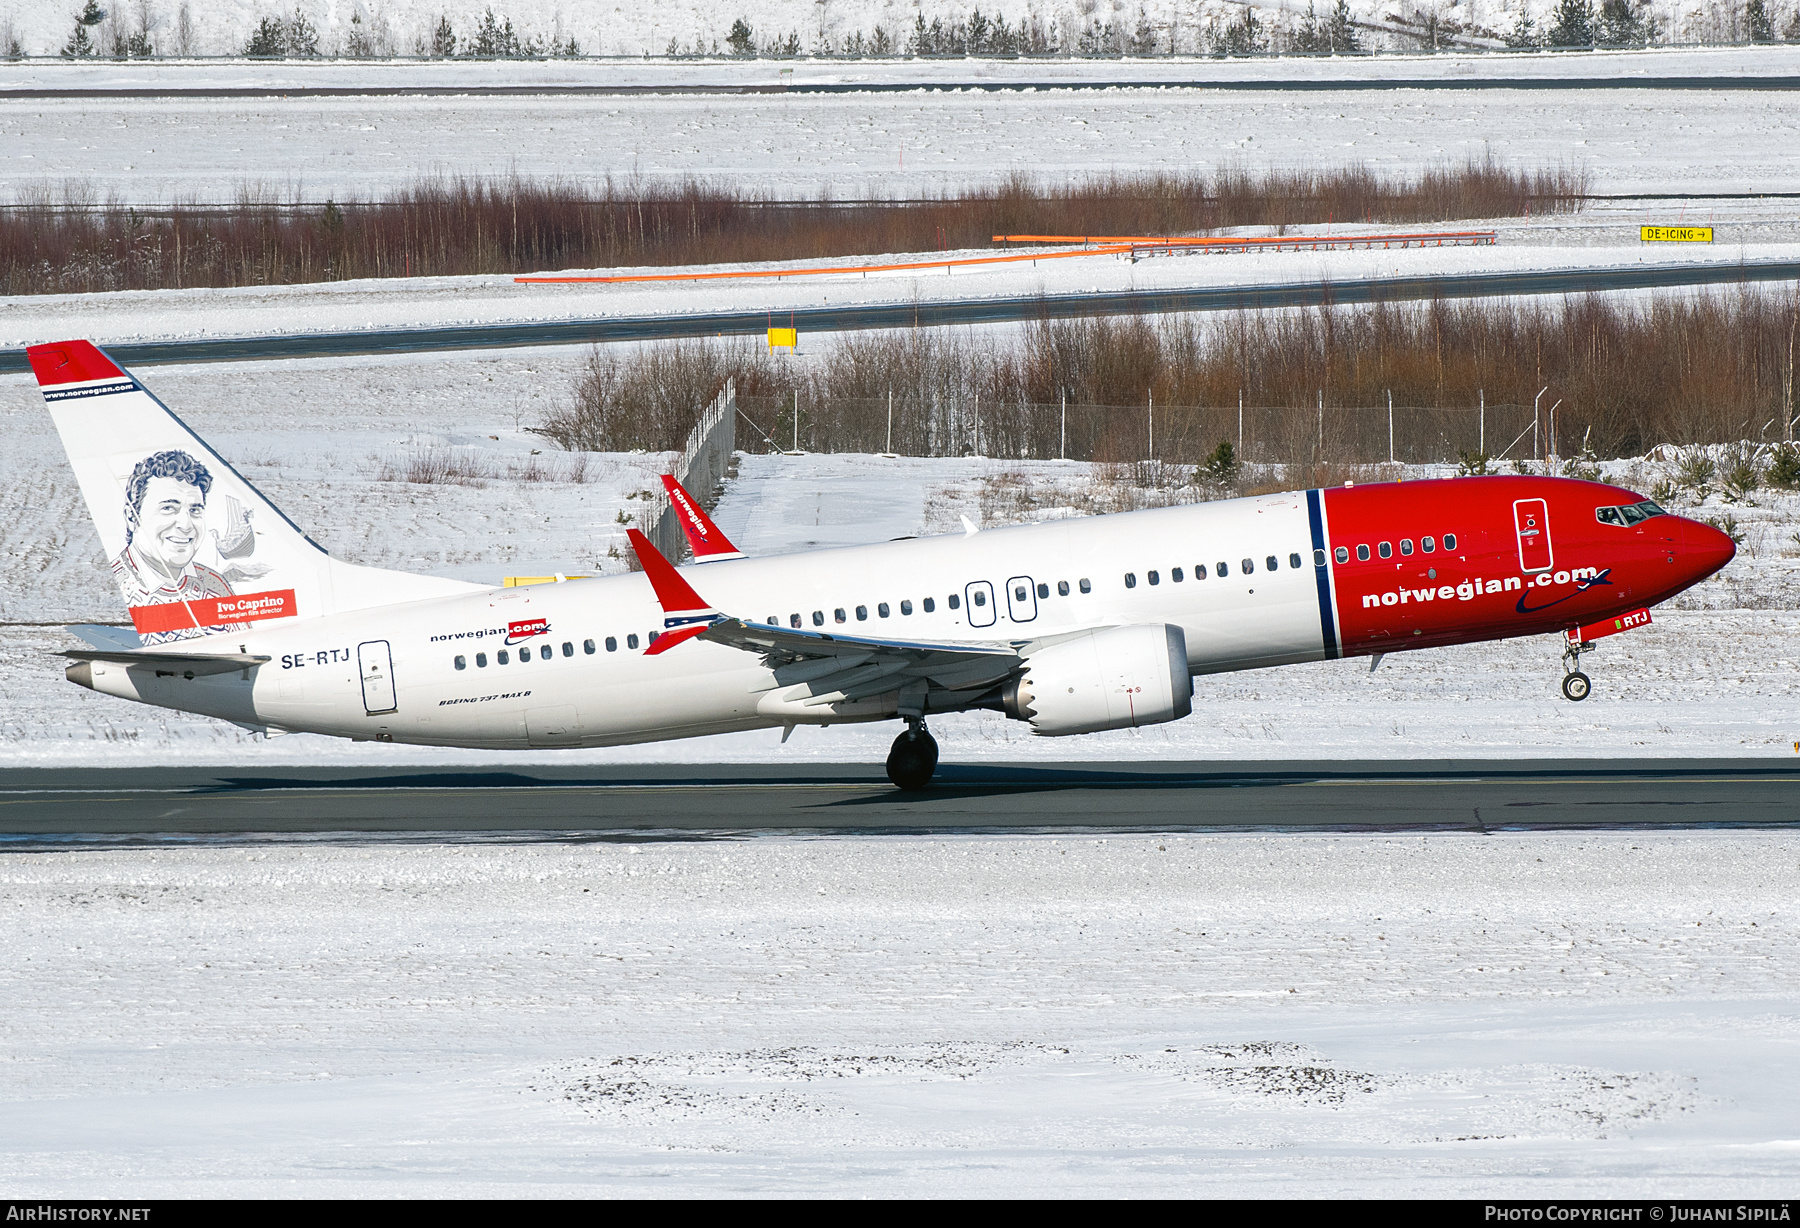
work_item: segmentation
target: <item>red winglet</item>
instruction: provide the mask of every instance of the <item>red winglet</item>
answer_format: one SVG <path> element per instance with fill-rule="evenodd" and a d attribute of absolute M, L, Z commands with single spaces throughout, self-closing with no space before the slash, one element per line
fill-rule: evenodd
<path fill-rule="evenodd" d="M 48 387 L 65 384 L 125 378 L 125 373 L 92 343 L 85 340 L 73 340 L 26 347 L 27 357 L 40 387 Z"/>
<path fill-rule="evenodd" d="M 736 559 L 746 557 L 729 540 L 673 475 L 664 474 L 661 479 L 696 563 Z"/>
<path fill-rule="evenodd" d="M 711 611 L 709 607 L 640 530 L 630 529 L 627 536 L 638 557 L 666 615 L 688 615 Z"/>

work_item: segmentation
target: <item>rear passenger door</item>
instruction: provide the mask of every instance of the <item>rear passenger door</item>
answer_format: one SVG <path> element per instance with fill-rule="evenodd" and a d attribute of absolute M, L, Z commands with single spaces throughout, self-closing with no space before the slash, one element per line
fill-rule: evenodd
<path fill-rule="evenodd" d="M 1015 576 L 1007 581 L 1006 589 L 1009 617 L 1014 622 L 1028 622 L 1034 620 L 1037 615 L 1037 600 L 1032 578 L 1028 576 Z"/>

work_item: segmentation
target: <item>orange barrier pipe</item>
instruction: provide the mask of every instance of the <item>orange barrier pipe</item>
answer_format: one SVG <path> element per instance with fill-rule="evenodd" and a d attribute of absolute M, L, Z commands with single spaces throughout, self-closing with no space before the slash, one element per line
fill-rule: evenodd
<path fill-rule="evenodd" d="M 1247 247 L 1309 242 L 1364 243 L 1410 241 L 1465 240 L 1495 239 L 1497 232 L 1492 231 L 1472 232 L 1399 232 L 1388 234 L 1297 235 L 1254 237 L 1195 236 L 1191 237 L 1037 235 L 993 235 L 993 242 L 1054 243 L 1148 246 L 1232 246 Z"/>
<path fill-rule="evenodd" d="M 571 284 L 694 281 L 722 279 L 782 277 L 808 275 L 862 273 L 990 264 L 1067 258 L 1107 253 L 1124 253 L 1130 250 L 1128 246 L 1107 246 L 1073 251 L 965 258 L 862 266 L 833 266 L 698 273 L 676 273 L 605 276 L 517 276 L 514 283 L 533 284 Z"/>
<path fill-rule="evenodd" d="M 1454 241 L 1493 242 L 1497 232 L 1444 232 L 1327 236 L 1289 236 L 1258 238 L 1146 238 L 1078 236 L 993 236 L 994 241 L 1088 243 L 1099 245 L 1073 250 L 855 266 L 824 266 L 755 270 L 599 276 L 516 276 L 515 284 L 604 284 L 772 278 L 812 275 L 834 275 L 958 267 L 1068 258 L 1105 254 L 1135 255 L 1179 248 L 1209 248 L 1219 250 L 1251 250 L 1296 246 L 1365 246 L 1420 243 Z"/>

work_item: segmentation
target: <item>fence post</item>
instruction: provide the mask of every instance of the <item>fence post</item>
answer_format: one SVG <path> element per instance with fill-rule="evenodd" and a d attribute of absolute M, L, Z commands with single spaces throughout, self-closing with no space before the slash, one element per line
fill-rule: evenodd
<path fill-rule="evenodd" d="M 1392 393 L 1390 388 L 1387 392 L 1387 411 L 1390 452 L 1390 465 L 1395 464 L 1395 443 Z"/>
<path fill-rule="evenodd" d="M 1153 394 L 1147 390 L 1148 408 L 1148 436 L 1147 459 L 1154 460 L 1154 407 Z"/>
<path fill-rule="evenodd" d="M 1067 404 L 1066 387 L 1061 392 L 1061 426 L 1060 459 L 1067 461 L 1066 430 L 1066 414 Z"/>
<path fill-rule="evenodd" d="M 1484 390 L 1478 390 L 1479 405 L 1478 418 L 1478 455 L 1485 457 L 1485 394 Z"/>
<path fill-rule="evenodd" d="M 1241 388 L 1238 397 L 1237 450 L 1238 459 L 1242 461 L 1244 457 L 1244 431 L 1243 424 L 1244 418 L 1243 393 Z"/>
<path fill-rule="evenodd" d="M 893 398 L 892 387 L 888 391 L 887 423 L 886 440 L 886 452 L 891 455 L 893 453 L 892 444 Z"/>

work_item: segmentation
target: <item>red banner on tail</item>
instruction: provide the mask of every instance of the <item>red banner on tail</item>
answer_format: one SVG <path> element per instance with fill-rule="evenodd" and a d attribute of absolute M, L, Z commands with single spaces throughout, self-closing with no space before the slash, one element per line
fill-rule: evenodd
<path fill-rule="evenodd" d="M 133 625 L 140 635 L 165 633 L 295 616 L 297 612 L 295 590 L 283 590 L 137 606 L 130 609 Z"/>

